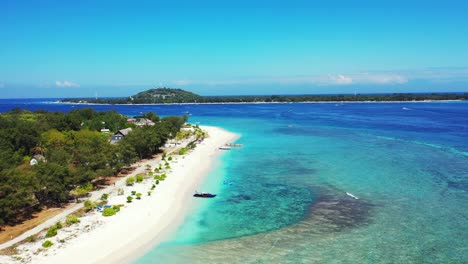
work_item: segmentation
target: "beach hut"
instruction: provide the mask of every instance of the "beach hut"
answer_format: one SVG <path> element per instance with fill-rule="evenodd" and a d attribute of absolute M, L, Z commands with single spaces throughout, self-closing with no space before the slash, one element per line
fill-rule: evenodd
<path fill-rule="evenodd" d="M 113 135 L 110 141 L 111 144 L 115 144 L 127 135 L 132 131 L 132 128 L 126 128 L 118 131 Z"/>
<path fill-rule="evenodd" d="M 45 162 L 46 161 L 44 156 L 41 154 L 38 154 L 34 155 L 32 159 L 30 161 L 30 166 L 32 166 L 37 165 L 39 161 Z"/>
<path fill-rule="evenodd" d="M 144 125 L 154 126 L 155 124 L 154 122 L 150 120 L 145 118 L 142 118 L 136 122 L 135 121 L 135 125 L 140 126 L 146 126 Z"/>

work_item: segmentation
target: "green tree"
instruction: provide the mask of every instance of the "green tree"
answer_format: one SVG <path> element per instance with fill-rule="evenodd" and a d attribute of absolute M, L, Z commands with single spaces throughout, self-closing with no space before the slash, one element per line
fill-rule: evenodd
<path fill-rule="evenodd" d="M 127 135 L 122 141 L 123 145 L 127 146 L 131 149 L 134 149 L 140 159 L 151 156 L 153 154 L 164 144 L 162 141 L 160 136 L 154 126 L 144 126 L 142 127 L 138 127 L 132 130 L 132 132 Z"/>
<path fill-rule="evenodd" d="M 69 181 L 72 180 L 71 174 L 68 168 L 56 163 L 48 162 L 40 162 L 34 166 L 33 170 L 38 181 L 39 187 L 35 193 L 35 196 L 40 203 L 45 204 L 55 204 L 57 205 L 68 200 L 69 187 L 74 183 Z"/>
<path fill-rule="evenodd" d="M 30 209 L 38 203 L 34 196 L 34 192 L 37 188 L 37 181 L 32 173 L 26 173 L 16 169 L 0 170 L 0 223 L 14 223 L 18 220 L 16 216 L 28 209 Z"/>
<path fill-rule="evenodd" d="M 156 123 L 160 121 L 160 120 L 159 116 L 152 112 L 144 113 L 142 117 L 150 120 Z"/>

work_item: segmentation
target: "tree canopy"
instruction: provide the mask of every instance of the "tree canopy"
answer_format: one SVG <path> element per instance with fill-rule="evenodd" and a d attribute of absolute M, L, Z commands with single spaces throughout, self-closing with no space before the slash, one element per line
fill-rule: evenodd
<path fill-rule="evenodd" d="M 239 96 L 201 96 L 181 89 L 165 88 L 158 88 L 144 91 L 129 97 L 121 98 L 95 99 L 90 98 L 74 99 L 65 99 L 64 102 L 87 103 L 126 104 L 147 104 L 186 103 L 233 103 L 266 102 L 282 102 L 286 103 L 293 102 L 323 102 L 344 101 L 348 102 L 365 101 L 373 101 L 377 102 L 384 101 L 412 101 L 435 100 L 468 100 L 468 93 L 438 93 L 424 94 L 420 93 L 416 94 L 408 93 L 378 94 L 342 94 L 320 95 L 315 94 L 295 95 L 273 95 Z"/>
<path fill-rule="evenodd" d="M 15 109 L 9 112 L 0 114 L 0 223 L 14 223 L 23 219 L 31 209 L 40 209 L 43 205 L 56 206 L 75 198 L 83 190 L 87 190 L 90 185 L 97 177 L 114 175 L 122 168 L 139 159 L 149 157 L 158 152 L 168 139 L 174 137 L 186 121 L 186 117 L 172 116 L 160 119 L 155 113 L 145 113 L 144 117 L 154 121 L 156 125 L 137 127 L 133 124 L 126 122 L 128 118 L 114 111 L 98 112 L 89 108 L 72 111 L 68 113 L 40 111 L 32 112 Z M 115 132 L 124 128 L 134 126 L 133 131 L 117 144 L 110 144 L 110 138 L 112 134 L 99 132 L 103 127 Z M 30 165 L 31 158 L 36 158 L 37 165 Z"/>

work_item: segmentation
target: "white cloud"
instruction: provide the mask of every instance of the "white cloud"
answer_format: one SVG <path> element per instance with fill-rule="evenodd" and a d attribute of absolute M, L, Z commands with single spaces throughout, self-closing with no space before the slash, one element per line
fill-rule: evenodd
<path fill-rule="evenodd" d="M 294 84 L 309 84 L 326 86 L 329 85 L 340 85 L 363 84 L 400 84 L 405 83 L 408 81 L 406 77 L 395 74 L 381 74 L 360 73 L 358 74 L 338 74 L 318 75 L 302 76 L 280 77 L 247 78 L 220 80 L 180 80 L 172 81 L 171 84 L 180 86 L 193 85 L 232 85 L 255 84 L 281 84 L 285 85 Z"/>
<path fill-rule="evenodd" d="M 61 87 L 80 87 L 80 85 L 76 83 L 69 81 L 56 81 L 55 84 L 56 86 Z"/>
<path fill-rule="evenodd" d="M 316 75 L 287 76 L 269 77 L 234 78 L 226 79 L 207 79 L 203 80 L 191 79 L 183 79 L 166 82 L 168 86 L 180 86 L 199 85 L 212 86 L 235 85 L 260 85 L 277 84 L 284 85 L 305 84 L 321 86 L 336 86 L 359 85 L 400 85 L 417 80 L 423 80 L 434 83 L 439 82 L 468 81 L 468 68 L 457 67 L 451 68 L 433 68 L 409 70 L 391 71 L 376 71 L 352 73 L 336 73 Z"/>
<path fill-rule="evenodd" d="M 176 85 L 182 86 L 189 85 L 193 83 L 193 81 L 189 80 L 178 80 L 171 82 Z"/>
<path fill-rule="evenodd" d="M 328 79 L 329 83 L 328 84 L 344 85 L 348 85 L 353 83 L 353 79 L 352 77 L 339 74 L 340 75 L 328 75 Z"/>
<path fill-rule="evenodd" d="M 468 68 L 460 67 L 448 67 L 446 68 L 429 68 L 421 70 L 416 70 L 408 71 L 407 74 L 411 79 L 415 79 L 428 80 L 435 82 L 439 82 L 462 81 L 468 81 Z"/>
<path fill-rule="evenodd" d="M 353 78 L 357 83 L 370 84 L 403 84 L 408 82 L 408 78 L 402 75 L 391 73 L 360 73 L 362 74 L 357 74 L 353 76 Z"/>

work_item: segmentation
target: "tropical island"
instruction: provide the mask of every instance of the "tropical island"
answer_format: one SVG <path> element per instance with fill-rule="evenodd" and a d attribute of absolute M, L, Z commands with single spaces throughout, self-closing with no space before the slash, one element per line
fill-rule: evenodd
<path fill-rule="evenodd" d="M 201 182 L 217 153 L 217 147 L 235 139 L 236 135 L 215 127 L 202 127 L 186 124 L 187 116 L 170 116 L 162 118 L 152 112 L 129 118 L 114 111 L 99 112 L 88 108 L 74 110 L 68 113 L 41 111 L 31 112 L 17 108 L 0 115 L 0 141 L 2 148 L 0 154 L 0 263 L 42 262 L 62 263 L 72 255 L 74 260 L 83 257 L 83 249 L 94 259 L 104 258 L 116 262 L 139 251 L 140 243 L 154 243 L 156 237 L 162 240 L 164 234 L 176 227 L 175 223 L 182 220 L 189 210 L 173 210 L 173 208 L 186 208 L 193 191 Z M 114 250 L 103 251 L 99 249 L 103 243 Z M 147 226 L 137 230 L 132 226 Z"/>
<path fill-rule="evenodd" d="M 358 102 L 362 101 L 369 102 L 416 101 L 464 100 L 468 100 L 468 93 L 429 93 L 425 94 L 413 93 L 370 94 L 343 94 L 321 95 L 279 95 L 219 96 L 202 96 L 185 90 L 173 88 L 153 88 L 128 97 L 120 98 L 72 98 L 60 100 L 60 102 L 77 103 L 102 104 L 171 104 L 194 103 L 287 103 L 310 102 Z"/>
<path fill-rule="evenodd" d="M 32 213 L 44 207 L 59 206 L 72 200 L 84 196 L 96 186 L 102 177 L 110 177 L 118 174 L 126 167 L 137 160 L 150 157 L 159 152 L 161 147 L 171 138 L 177 135 L 185 122 L 187 117 L 173 116 L 162 118 L 151 112 L 144 114 L 141 118 L 152 122 L 152 125 L 139 126 L 133 122 L 128 122 L 128 118 L 114 111 L 98 112 L 92 109 L 83 109 L 75 110 L 69 113 L 61 113 L 42 111 L 32 112 L 15 109 L 0 116 L 0 180 L 0 224 L 13 224 L 21 222 L 29 218 Z M 113 132 L 117 132 L 125 129 L 133 131 L 114 144 Z"/>

